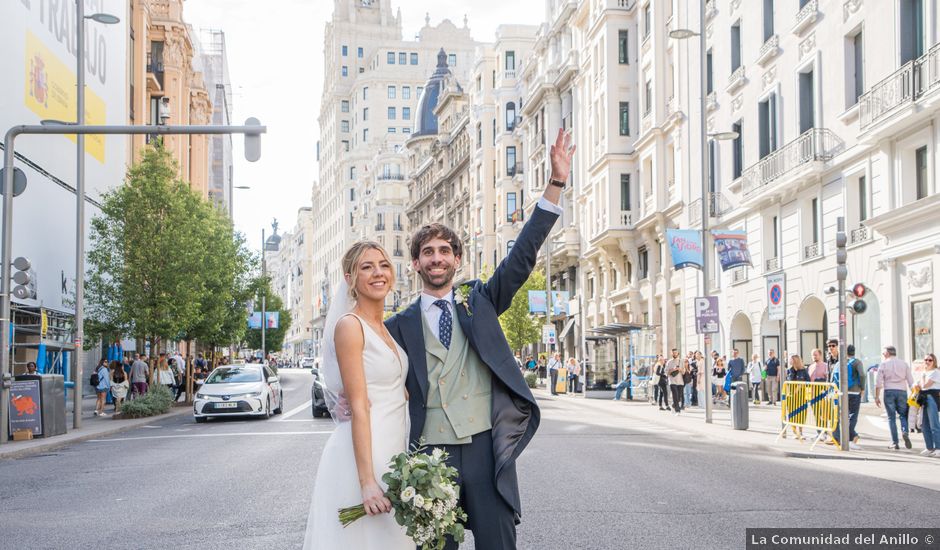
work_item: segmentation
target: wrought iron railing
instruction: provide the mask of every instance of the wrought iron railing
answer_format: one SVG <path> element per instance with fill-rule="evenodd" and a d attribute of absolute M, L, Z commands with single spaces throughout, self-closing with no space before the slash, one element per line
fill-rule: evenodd
<path fill-rule="evenodd" d="M 375 230 L 378 231 L 384 231 L 385 229 L 385 224 L 383 223 L 379 224 L 376 224 L 375 226 Z"/>
<path fill-rule="evenodd" d="M 765 260 L 765 272 L 771 272 L 780 269 L 780 262 L 779 257 L 772 257 L 774 258 L 769 258 Z"/>
<path fill-rule="evenodd" d="M 803 259 L 806 260 L 819 257 L 821 256 L 821 249 L 820 244 L 818 242 L 803 246 L 804 250 Z"/>
<path fill-rule="evenodd" d="M 746 267 L 741 266 L 732 270 L 732 284 L 740 283 L 747 281 L 747 274 Z"/>
<path fill-rule="evenodd" d="M 824 128 L 812 128 L 779 149 L 769 154 L 746 170 L 743 175 L 743 193 L 748 194 L 753 192 L 794 170 L 810 162 L 831 160 L 838 141 L 834 133 Z"/>
<path fill-rule="evenodd" d="M 906 63 L 888 77 L 874 85 L 871 89 L 859 98 L 860 129 L 864 131 L 874 124 L 894 113 L 896 109 L 915 101 L 935 89 L 940 88 L 940 43 L 920 57 Z"/>
<path fill-rule="evenodd" d="M 862 242 L 868 240 L 870 237 L 870 229 L 866 226 L 861 226 L 850 232 L 850 244 L 854 244 Z"/>
<path fill-rule="evenodd" d="M 731 203 L 719 192 L 710 192 L 708 195 L 708 203 L 707 207 L 710 218 L 719 218 L 731 209 Z M 702 199 L 700 198 L 689 203 L 688 209 L 691 226 L 698 226 L 701 222 Z"/>

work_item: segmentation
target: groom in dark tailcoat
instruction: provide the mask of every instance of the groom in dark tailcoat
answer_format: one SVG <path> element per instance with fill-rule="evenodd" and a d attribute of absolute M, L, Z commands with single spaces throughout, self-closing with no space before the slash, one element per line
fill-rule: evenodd
<path fill-rule="evenodd" d="M 454 275 L 462 259 L 462 244 L 455 231 L 439 223 L 421 227 L 412 238 L 410 249 L 413 267 L 423 280 L 423 293 L 410 307 L 385 322 L 392 336 L 407 351 L 410 367 L 405 386 L 410 394 L 409 409 L 411 419 L 410 444 L 423 440 L 428 447 L 441 447 L 450 454 L 449 463 L 459 471 L 460 505 L 468 514 L 467 528 L 473 531 L 477 550 L 516 549 L 516 525 L 522 516 L 515 462 L 533 436 L 541 420 L 538 405 L 526 384 L 499 324 L 498 316 L 509 307 L 516 292 L 525 283 L 536 263 L 537 253 L 563 209 L 559 207 L 561 193 L 566 184 L 574 148 L 569 135 L 560 130 L 550 153 L 552 174 L 542 196 L 508 254 L 487 282 L 476 280 L 454 287 Z M 446 548 L 455 550 L 458 545 L 449 539 Z"/>

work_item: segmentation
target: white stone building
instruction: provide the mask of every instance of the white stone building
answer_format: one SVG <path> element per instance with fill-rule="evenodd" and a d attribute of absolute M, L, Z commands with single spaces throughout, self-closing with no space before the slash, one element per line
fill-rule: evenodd
<path fill-rule="evenodd" d="M 405 188 L 399 161 L 392 156 L 411 132 L 425 81 L 435 68 L 437 51 L 446 46 L 450 69 L 464 80 L 470 71 L 475 46 L 465 20 L 462 28 L 447 20 L 431 27 L 428 17 L 416 40 L 403 40 L 400 14 L 393 14 L 389 0 L 334 0 L 333 16 L 326 29 L 324 46 L 325 74 L 320 116 L 320 142 L 318 146 L 320 181 L 314 191 L 314 282 L 318 295 L 314 303 L 313 338 L 317 346 L 330 299 L 340 279 L 341 256 L 352 242 L 364 237 L 378 240 L 394 250 L 396 240 L 404 241 L 408 229 L 398 215 L 404 212 Z M 403 273 L 408 259 L 403 255 L 395 258 L 396 270 Z M 390 302 L 401 293 L 391 293 Z"/>
<path fill-rule="evenodd" d="M 749 2 L 709 1 L 705 25 L 709 58 L 705 68 L 709 84 L 708 131 L 737 130 L 739 139 L 711 146 L 714 227 L 746 230 L 754 267 L 714 274 L 721 306 L 721 334 L 715 343 L 723 353 L 736 346 L 744 356 L 753 349 L 763 355 L 771 348 L 808 358 L 813 348 L 825 349 L 825 339 L 838 335 L 837 295 L 826 290 L 835 286 L 836 218 L 844 217 L 848 234 L 848 284 L 864 283 L 867 311 L 847 317 L 848 339 L 867 366 L 879 360 L 882 345 L 895 345 L 903 359 L 918 359 L 940 343 L 933 326 L 940 310 L 932 273 L 939 266 L 940 223 L 937 169 L 940 156 L 940 17 L 936 3 L 922 0 L 879 2 L 807 0 Z M 673 46 L 683 51 L 689 65 L 686 90 L 680 92 L 684 112 L 691 113 L 688 134 L 698 136 L 698 40 Z M 766 275 L 785 273 L 786 320 L 768 321 Z M 686 157 L 688 182 L 699 182 L 698 140 L 693 138 Z M 686 270 L 683 303 L 687 304 L 700 283 L 700 275 Z M 699 14 L 678 12 L 675 25 L 699 29 Z M 686 306 L 684 313 L 686 332 L 693 334 L 693 312 Z M 700 198 L 697 184 L 688 186 L 691 197 Z M 688 212 L 690 221 L 698 223 L 697 207 Z"/>

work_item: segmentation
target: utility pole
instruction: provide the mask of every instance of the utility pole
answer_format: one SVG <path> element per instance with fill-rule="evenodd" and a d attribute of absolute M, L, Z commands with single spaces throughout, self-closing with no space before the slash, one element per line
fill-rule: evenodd
<path fill-rule="evenodd" d="M 847 253 L 846 249 L 847 239 L 844 217 L 837 217 L 836 251 L 838 290 L 838 303 L 839 325 L 838 329 L 839 339 L 839 383 L 840 405 L 838 409 L 839 417 L 839 439 L 841 448 L 844 452 L 849 450 L 848 389 L 848 378 L 846 356 L 846 297 L 845 282 L 847 278 Z"/>
<path fill-rule="evenodd" d="M 77 154 L 76 191 L 76 259 L 75 292 L 75 334 L 74 343 L 75 352 L 74 363 L 73 426 L 75 430 L 81 427 L 82 413 L 83 353 L 84 291 L 84 248 L 85 150 L 85 134 L 76 134 Z M 84 32 L 85 25 L 84 0 L 76 0 L 76 14 L 77 102 L 76 125 L 84 125 L 85 117 L 85 58 L 84 51 L 85 47 Z"/>
<path fill-rule="evenodd" d="M 261 362 L 266 364 L 266 292 L 267 288 L 266 269 L 266 251 L 267 245 L 265 237 L 265 229 L 262 227 L 262 290 L 261 288 L 262 295 L 261 300 L 262 304 L 261 317 L 261 339 L 262 357 Z"/>
<path fill-rule="evenodd" d="M 708 144 L 708 137 L 706 115 L 706 108 L 707 86 L 705 73 L 706 69 L 705 5 L 705 0 L 700 0 L 700 22 L 701 26 L 699 34 L 700 50 L 700 116 L 701 158 L 701 196 L 702 244 L 703 248 L 702 261 L 703 289 L 702 297 L 707 297 L 709 293 L 709 282 L 708 259 L 711 252 L 708 246 L 708 222 L 710 197 L 708 191 L 709 159 L 707 154 Z M 713 423 L 713 406 L 711 392 L 711 377 L 708 364 L 710 355 L 709 350 L 710 334 L 705 334 L 703 340 L 703 359 L 705 395 L 705 423 Z"/>

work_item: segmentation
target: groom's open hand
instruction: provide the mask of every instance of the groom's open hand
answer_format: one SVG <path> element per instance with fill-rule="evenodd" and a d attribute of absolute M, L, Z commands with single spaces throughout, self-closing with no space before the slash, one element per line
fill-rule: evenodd
<path fill-rule="evenodd" d="M 563 182 L 567 182 L 571 167 L 571 160 L 576 150 L 576 145 L 572 144 L 571 133 L 560 128 L 554 143 L 550 149 L 550 158 L 552 170 L 551 179 L 557 180 Z"/>

